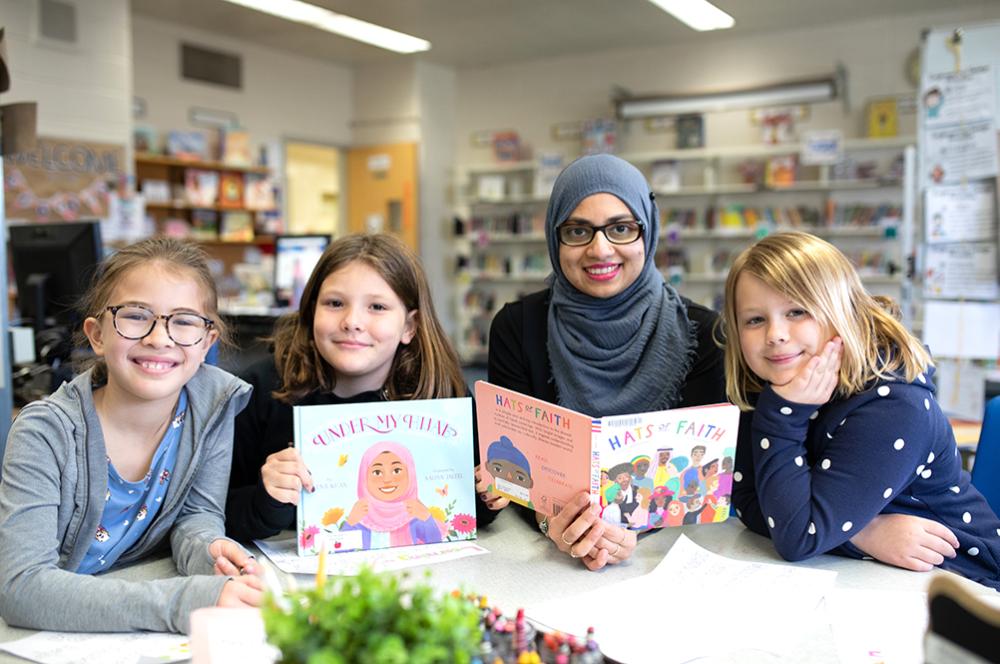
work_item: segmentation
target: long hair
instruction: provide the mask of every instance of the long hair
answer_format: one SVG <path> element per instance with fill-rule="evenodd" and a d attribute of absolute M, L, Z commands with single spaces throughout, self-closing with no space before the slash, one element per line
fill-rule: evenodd
<path fill-rule="evenodd" d="M 110 300 L 119 284 L 134 270 L 156 267 L 173 272 L 181 276 L 193 278 L 199 285 L 204 298 L 202 304 L 204 315 L 213 321 L 213 328 L 218 334 L 218 342 L 225 346 L 231 345 L 230 331 L 218 311 L 218 294 L 214 278 L 208 266 L 208 256 L 200 247 L 192 243 L 164 237 L 153 237 L 135 243 L 118 250 L 101 262 L 94 274 L 89 288 L 76 305 L 82 318 L 99 318 L 106 313 L 106 307 L 114 305 Z M 107 381 L 107 367 L 103 357 L 89 356 L 76 362 L 76 369 L 81 372 L 93 367 L 92 382 L 99 384 Z M 75 345 L 81 348 L 89 348 L 89 341 L 81 328 L 75 335 Z"/>
<path fill-rule="evenodd" d="M 281 401 L 294 404 L 314 390 L 331 391 L 336 384 L 335 371 L 321 356 L 314 343 L 313 324 L 321 286 L 329 275 L 356 261 L 366 264 L 381 276 L 402 302 L 408 312 L 415 312 L 416 333 L 409 344 L 400 344 L 393 360 L 385 389 L 388 400 L 443 398 L 465 396 L 466 390 L 457 355 L 437 319 L 425 274 L 418 258 L 399 239 L 387 234 L 348 235 L 331 243 L 318 261 L 303 290 L 298 311 L 283 316 L 276 325 L 274 337 L 275 359 L 281 385 L 272 395 Z"/>
<path fill-rule="evenodd" d="M 859 393 L 876 378 L 889 379 L 901 375 L 911 382 L 932 364 L 931 357 L 920 341 L 898 321 L 899 308 L 891 298 L 869 295 L 850 261 L 833 245 L 810 234 L 799 232 L 784 232 L 768 236 L 743 251 L 734 261 L 726 281 L 724 310 L 720 322 L 724 329 L 726 386 L 728 399 L 746 411 L 751 408 L 748 395 L 763 390 L 764 381 L 752 372 L 744 358 L 740 342 L 735 290 L 741 274 L 751 274 L 807 310 L 816 321 L 833 329 L 843 340 L 841 365 L 835 394 L 843 398 Z"/>

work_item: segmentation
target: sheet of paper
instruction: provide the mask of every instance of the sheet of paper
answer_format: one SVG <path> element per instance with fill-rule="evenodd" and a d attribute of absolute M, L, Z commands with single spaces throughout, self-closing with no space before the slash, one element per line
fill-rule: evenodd
<path fill-rule="evenodd" d="M 924 129 L 924 139 L 921 144 L 925 171 L 922 175 L 925 186 L 997 176 L 998 170 L 998 154 L 994 113 L 995 99 L 995 77 L 989 64 L 953 72 L 925 75 L 922 90 L 922 125 Z"/>
<path fill-rule="evenodd" d="M 16 656 L 43 664 L 150 664 L 154 662 L 161 664 L 184 661 L 191 658 L 190 644 L 187 636 L 183 635 L 143 632 L 115 633 L 100 633 L 40 632 L 22 639 L 0 644 L 0 649 Z"/>
<path fill-rule="evenodd" d="M 787 655 L 817 618 L 821 600 L 834 584 L 836 572 L 784 565 L 742 562 L 708 552 L 682 534 L 655 570 L 648 574 L 578 595 L 549 601 L 526 609 L 529 619 L 547 628 L 583 636 L 590 625 L 601 625 L 596 637 L 605 655 L 614 659 L 639 664 L 646 662 L 665 664 L 752 650 L 767 652 L 779 656 Z M 660 648 L 650 648 L 649 635 L 665 634 L 665 624 L 685 629 L 672 629 Z M 664 623 L 667 614 L 674 617 Z"/>
<path fill-rule="evenodd" d="M 994 181 L 990 180 L 954 185 L 942 185 L 928 188 L 926 193 L 925 216 L 926 239 L 928 243 L 974 241 L 992 239 L 996 233 L 994 221 L 995 215 L 995 204 Z"/>
<path fill-rule="evenodd" d="M 926 249 L 924 283 L 924 297 L 958 298 L 989 300 L 996 299 L 998 295 L 997 248 L 994 243 L 952 243 L 928 245 Z"/>
<path fill-rule="evenodd" d="M 937 400 L 942 410 L 950 416 L 979 421 L 982 419 L 985 405 L 985 386 L 987 370 L 985 366 L 967 359 L 959 360 L 935 357 L 936 374 L 934 380 L 937 390 Z"/>
<path fill-rule="evenodd" d="M 922 664 L 924 660 L 922 642 L 928 619 L 927 593 L 912 591 L 894 592 L 838 589 L 828 594 L 824 601 L 826 613 L 831 624 L 840 661 L 873 664 L 888 662 L 895 664 Z"/>
<path fill-rule="evenodd" d="M 249 608 L 241 609 L 206 607 L 194 611 L 191 616 L 191 636 L 192 664 L 273 664 L 281 659 L 281 652 L 267 641 L 263 620 L 259 609 Z"/>
<path fill-rule="evenodd" d="M 393 571 L 428 564 L 450 561 L 469 556 L 490 553 L 487 549 L 473 542 L 463 541 L 375 550 L 338 553 L 327 556 L 326 567 L 328 575 L 354 576 L 366 564 L 377 571 Z M 273 541 L 254 540 L 254 544 L 282 571 L 295 574 L 316 574 L 319 556 L 298 557 L 295 539 Z"/>
<path fill-rule="evenodd" d="M 927 300 L 924 305 L 923 339 L 935 357 L 993 359 L 997 358 L 1000 347 L 1000 303 L 959 302 Z"/>

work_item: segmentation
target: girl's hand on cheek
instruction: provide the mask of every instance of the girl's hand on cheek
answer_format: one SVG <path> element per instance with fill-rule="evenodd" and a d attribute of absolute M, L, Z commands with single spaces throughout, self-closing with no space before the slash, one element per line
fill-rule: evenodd
<path fill-rule="evenodd" d="M 413 517 L 418 520 L 423 521 L 427 520 L 431 516 L 428 508 L 417 499 L 410 499 L 406 504 L 407 512 Z"/>
<path fill-rule="evenodd" d="M 829 401 L 838 384 L 841 364 L 842 341 L 839 336 L 828 341 L 821 352 L 811 358 L 791 381 L 784 385 L 771 385 L 774 392 L 788 401 L 801 404 L 821 405 Z"/>
<path fill-rule="evenodd" d="M 363 498 L 357 501 L 351 511 L 347 518 L 347 523 L 352 526 L 355 525 L 363 519 L 368 514 L 368 503 L 367 499 Z"/>

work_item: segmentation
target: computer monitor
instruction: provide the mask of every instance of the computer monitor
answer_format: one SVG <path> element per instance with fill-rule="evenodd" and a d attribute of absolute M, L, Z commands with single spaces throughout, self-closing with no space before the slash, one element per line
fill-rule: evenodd
<path fill-rule="evenodd" d="M 297 307 L 306 283 L 319 259 L 331 240 L 330 235 L 285 235 L 277 236 L 275 242 L 275 273 L 274 278 L 275 298 L 278 305 L 282 306 Z"/>
<path fill-rule="evenodd" d="M 79 299 L 89 285 L 94 271 L 102 256 L 102 247 L 99 222 L 94 221 L 60 223 L 37 223 L 9 226 L 8 254 L 11 259 L 17 287 L 17 302 L 22 318 L 31 320 L 36 332 L 58 325 L 73 327 L 79 320 L 75 307 Z"/>

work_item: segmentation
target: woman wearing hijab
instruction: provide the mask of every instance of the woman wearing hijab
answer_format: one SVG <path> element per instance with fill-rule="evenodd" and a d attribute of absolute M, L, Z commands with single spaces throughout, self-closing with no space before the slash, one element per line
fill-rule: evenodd
<path fill-rule="evenodd" d="M 357 492 L 358 498 L 341 530 L 361 530 L 363 549 L 372 549 L 414 544 L 434 543 L 442 541 L 440 526 L 418 496 L 416 468 L 411 453 L 402 445 L 388 441 L 375 444 L 364 453 L 360 464 Z"/>
<path fill-rule="evenodd" d="M 547 289 L 505 305 L 495 317 L 490 330 L 488 381 L 596 417 L 725 402 L 722 354 L 711 336 L 717 314 L 682 297 L 664 280 L 654 263 L 659 224 L 656 204 L 643 175 L 633 165 L 609 154 L 582 157 L 568 166 L 556 180 L 547 210 L 545 233 L 553 273 Z M 601 520 L 583 491 L 552 519 L 537 517 L 539 527 L 559 548 L 595 570 L 628 559 L 636 544 L 636 534 Z"/>

